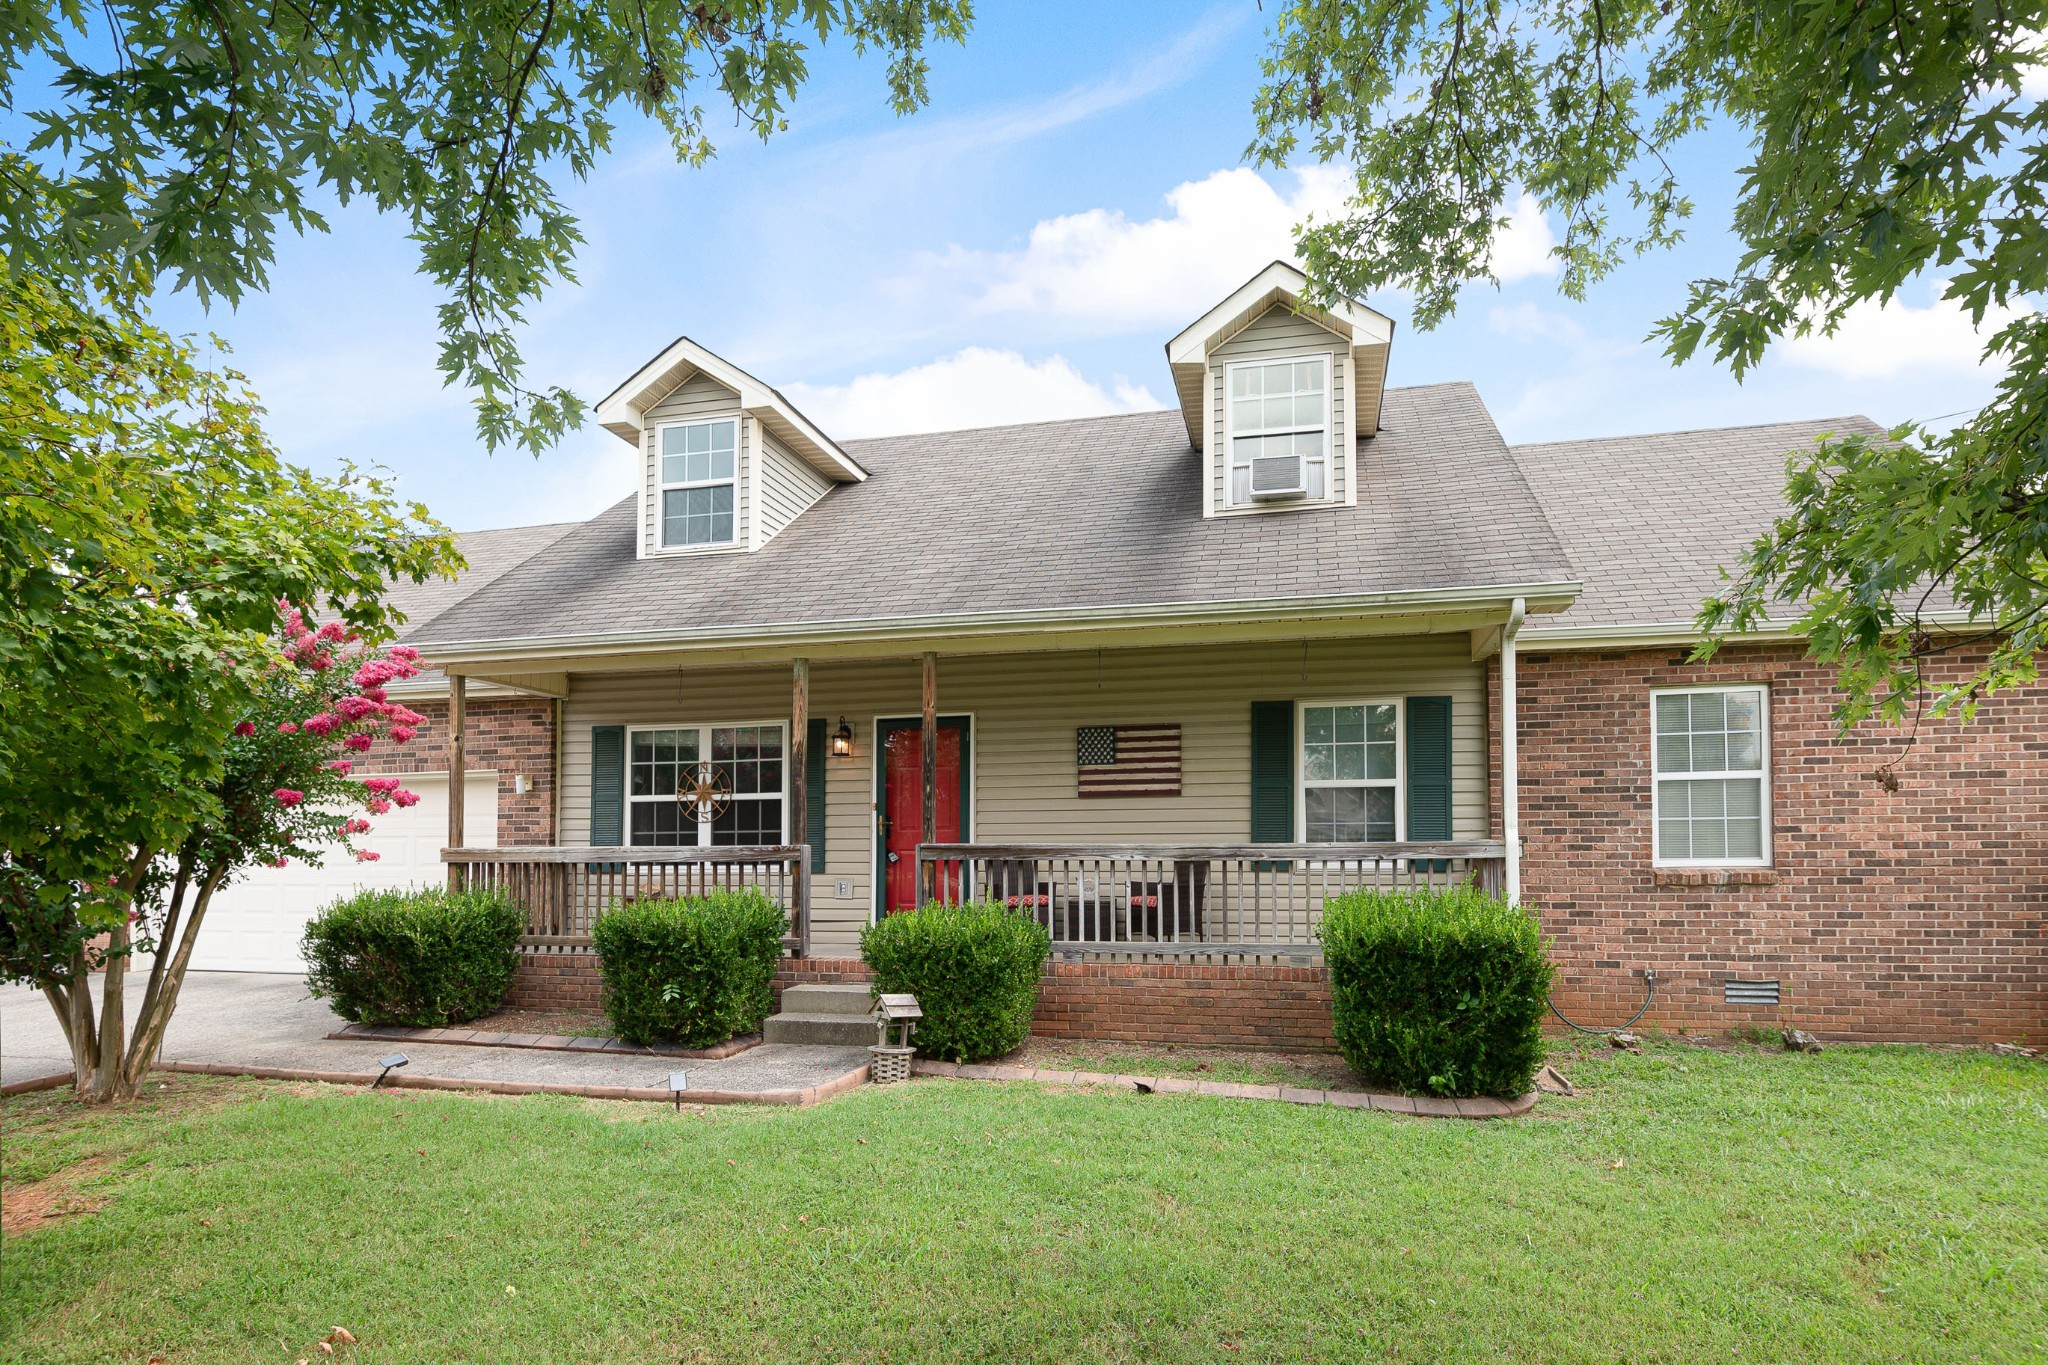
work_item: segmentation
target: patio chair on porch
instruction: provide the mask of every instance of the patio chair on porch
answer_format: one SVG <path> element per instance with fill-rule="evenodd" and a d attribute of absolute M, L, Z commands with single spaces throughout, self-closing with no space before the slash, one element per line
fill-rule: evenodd
<path fill-rule="evenodd" d="M 1037 864 L 1028 858 L 985 862 L 983 866 L 985 893 L 992 900 L 1028 915 L 1050 928 L 1050 908 L 1053 903 L 1051 882 L 1037 880 Z"/>
<path fill-rule="evenodd" d="M 1171 881 L 1160 882 L 1133 881 L 1130 896 L 1130 931 L 1133 938 L 1164 940 L 1171 938 L 1200 939 L 1204 937 L 1204 917 L 1209 866 L 1207 860 L 1176 860 Z"/>

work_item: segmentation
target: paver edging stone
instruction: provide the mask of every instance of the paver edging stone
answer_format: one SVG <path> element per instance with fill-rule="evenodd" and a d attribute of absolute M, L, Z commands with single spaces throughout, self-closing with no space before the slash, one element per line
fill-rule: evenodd
<path fill-rule="evenodd" d="M 481 1092 L 509 1095 L 557 1094 L 588 1098 L 671 1103 L 676 1096 L 665 1088 L 592 1085 L 572 1083 L 514 1081 L 393 1073 L 383 1079 L 381 1088 Z M 870 1069 L 864 1064 L 836 1078 L 808 1088 L 755 1091 L 693 1090 L 685 1092 L 685 1103 L 696 1105 L 743 1104 L 809 1107 L 866 1083 Z M 339 1085 L 368 1087 L 379 1080 L 377 1072 L 356 1073 L 232 1064 L 159 1061 L 154 1069 L 165 1072 L 308 1081 Z"/>
<path fill-rule="evenodd" d="M 1265 1100 L 1304 1105 L 1326 1105 L 1354 1109 L 1369 1109 L 1418 1117 L 1480 1120 L 1523 1116 L 1534 1108 L 1537 1091 L 1514 1098 L 1454 1099 L 1375 1092 L 1320 1090 L 1289 1086 L 1249 1085 L 1174 1077 L 1150 1077 L 992 1065 L 975 1065 L 913 1059 L 913 1075 L 972 1080 L 1026 1080 L 1071 1086 L 1106 1085 L 1131 1088 L 1143 1085 L 1160 1094 L 1196 1093 L 1221 1098 Z"/>
<path fill-rule="evenodd" d="M 328 1040 L 356 1040 L 371 1039 L 417 1043 L 569 1051 L 596 1051 L 702 1060 L 722 1060 L 762 1044 L 762 1034 L 745 1034 L 708 1049 L 689 1049 L 630 1044 L 616 1038 L 579 1037 L 479 1031 L 457 1028 L 417 1028 L 348 1024 L 325 1035 Z"/>

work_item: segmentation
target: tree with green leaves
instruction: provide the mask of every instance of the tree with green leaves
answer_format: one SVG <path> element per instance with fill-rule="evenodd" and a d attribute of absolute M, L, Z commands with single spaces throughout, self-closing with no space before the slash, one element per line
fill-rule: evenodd
<path fill-rule="evenodd" d="M 0 975 L 43 987 L 72 1041 L 79 1093 L 100 1100 L 131 1095 L 160 1042 L 207 899 L 224 880 L 291 845 L 311 849 L 329 827 L 335 771 L 317 766 L 342 754 L 275 735 L 258 745 L 244 729 L 283 705 L 323 713 L 287 687 L 294 643 L 275 640 L 282 602 L 304 603 L 334 617 L 337 631 L 381 639 L 399 622 L 382 600 L 392 582 L 454 571 L 453 538 L 420 507 L 396 501 L 386 483 L 352 473 L 324 479 L 282 462 L 260 431 L 260 408 L 233 370 L 146 322 L 137 280 L 101 275 L 90 302 L 70 289 L 19 277 L 0 282 Z M 153 946 L 159 958 L 130 1032 L 124 990 L 128 954 Z M 280 788 L 323 797 L 306 811 L 264 806 Z M 87 988 L 95 966 L 104 968 L 97 1026 Z"/>
<path fill-rule="evenodd" d="M 2048 109 L 2023 88 L 2043 64 L 2048 5 L 1945 0 L 1899 6 L 1841 0 L 1288 0 L 1277 17 L 1250 155 L 1278 166 L 1306 151 L 1353 167 L 1357 188 L 1343 215 L 1299 234 L 1308 273 L 1325 297 L 1398 285 L 1413 290 L 1420 326 L 1441 322 L 1469 282 L 1491 280 L 1490 254 L 1510 197 L 1526 189 L 1562 222 L 1560 289 L 1574 299 L 1633 256 L 1673 245 L 1693 212 L 1675 148 L 1712 124 L 1735 128 L 1749 140 L 1731 225 L 1743 248 L 1725 277 L 1697 280 L 1655 331 L 1678 363 L 1704 352 L 1742 376 L 1785 336 L 1832 333 L 1853 308 L 1930 275 L 1975 319 L 2012 316 L 1986 339 L 1984 358 L 2006 370 L 1991 403 L 1950 431 L 1907 424 L 1881 439 L 1844 434 L 1789 455 L 1786 512 L 1744 555 L 1728 586 L 1700 609 L 1701 657 L 1792 604 L 1813 656 L 1835 664 L 1843 690 L 1838 722 L 1971 712 L 1985 694 L 2035 680 L 2048 626 L 2048 318 L 2027 306 L 2048 284 Z M 1963 661 L 1933 677 L 1929 664 L 1944 657 Z"/>
<path fill-rule="evenodd" d="M 790 103 L 807 76 L 811 45 L 837 40 L 884 56 L 889 105 L 904 114 L 926 102 L 929 41 L 963 41 L 972 20 L 971 0 L 701 0 L 680 5 L 611 0 L 487 0 L 459 6 L 239 0 L 110 0 L 94 6 L 47 0 L 0 10 L 0 88 L 28 138 L 0 144 L 0 248 L 13 275 L 60 284 L 94 276 L 110 263 L 232 302 L 267 285 L 277 228 L 321 229 L 320 193 L 404 216 L 420 249 L 421 269 L 442 289 L 440 370 L 473 391 L 482 438 L 543 450 L 580 422 L 584 404 L 561 386 L 527 384 L 517 343 L 526 308 L 554 281 L 570 280 L 580 234 L 562 187 L 587 175 L 611 146 L 618 117 L 656 121 L 686 165 L 713 155 L 713 110 L 728 110 L 737 127 L 762 139 L 783 128 Z M 29 72 L 54 74 L 37 90 Z"/>

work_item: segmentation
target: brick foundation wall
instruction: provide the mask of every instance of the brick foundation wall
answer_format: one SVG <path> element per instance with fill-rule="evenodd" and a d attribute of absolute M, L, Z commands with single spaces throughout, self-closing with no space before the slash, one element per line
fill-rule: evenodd
<path fill-rule="evenodd" d="M 1900 731 L 1870 725 L 1837 740 L 1830 714 L 1837 698 L 1831 671 L 1789 645 L 1728 648 L 1708 666 L 1687 665 L 1678 649 L 1607 654 L 1524 652 L 1519 658 L 1520 770 L 1524 900 L 1538 908 L 1560 970 L 1557 1004 L 1585 1022 L 1619 1023 L 1642 1002 L 1642 969 L 1655 970 L 1659 997 L 1644 1024 L 1715 1032 L 1742 1025 L 1795 1026 L 1846 1040 L 2048 1041 L 2048 685 L 1993 697 L 1970 723 L 1927 722 L 1911 746 Z M 1651 863 L 1650 688 L 1726 681 L 1769 684 L 1774 867 L 1767 870 L 1658 872 Z M 1728 978 L 1780 980 L 1778 1008 L 1725 1005 L 1722 990 Z M 1872 773 L 1897 759 L 1898 790 L 1888 790 Z M 1497 715 L 1498 663 L 1488 685 Z"/>
<path fill-rule="evenodd" d="M 550 699 L 527 697 L 470 697 L 466 706 L 466 764 L 473 770 L 496 770 L 498 785 L 498 844 L 505 846 L 550 844 L 553 840 L 555 812 L 555 705 Z M 426 718 L 414 740 L 401 747 L 382 742 L 354 763 L 357 775 L 447 771 L 447 700 L 407 700 L 406 705 Z M 522 794 L 515 789 L 517 776 L 527 777 L 530 789 Z"/>
<path fill-rule="evenodd" d="M 595 953 L 588 951 L 523 951 L 503 1008 L 522 1010 L 594 1013 L 602 1010 L 601 980 Z"/>
<path fill-rule="evenodd" d="M 1042 1037 L 1300 1050 L 1332 1048 L 1327 972 L 1318 967 L 1054 961 L 1043 975 L 1031 1032 Z M 520 1009 L 593 1011 L 602 1007 L 596 957 L 588 952 L 524 953 L 507 1006 Z M 872 971 L 858 958 L 785 959 L 773 982 L 779 1005 L 781 990 L 792 985 L 872 981 Z"/>

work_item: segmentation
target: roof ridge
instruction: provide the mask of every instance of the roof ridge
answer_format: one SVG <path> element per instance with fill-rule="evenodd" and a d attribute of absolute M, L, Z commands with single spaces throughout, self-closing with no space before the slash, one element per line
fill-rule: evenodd
<path fill-rule="evenodd" d="M 897 441 L 929 437 L 1062 426 L 1164 415 L 1178 416 L 1178 409 L 1163 407 L 1131 412 L 1108 413 L 1086 416 L 1003 423 L 845 439 L 839 443 L 844 446 L 871 445 L 878 442 Z"/>
<path fill-rule="evenodd" d="M 1565 438 L 1557 440 L 1511 444 L 1510 451 L 1533 450 L 1565 446 L 1597 445 L 1678 436 L 1719 435 L 1777 428 L 1810 428 L 1845 422 L 1864 422 L 1883 430 L 1882 426 L 1864 414 L 1842 414 L 1826 418 L 1793 419 L 1728 426 L 1670 429 L 1596 437 Z"/>

